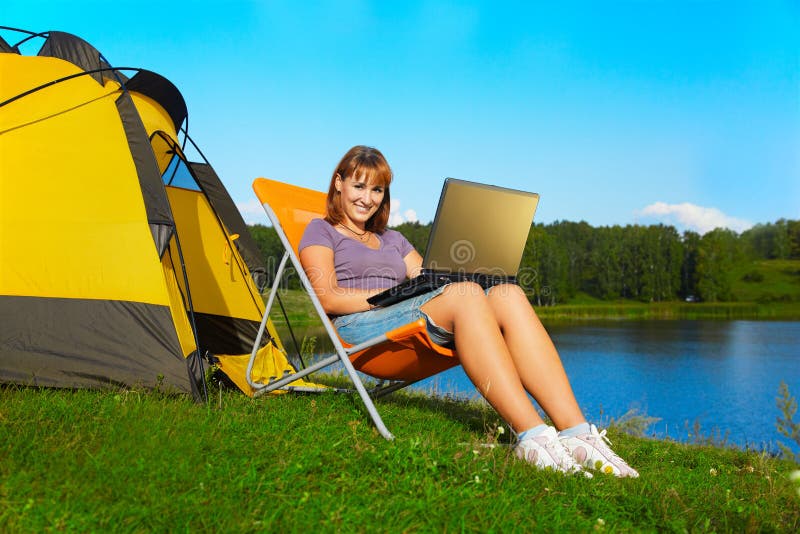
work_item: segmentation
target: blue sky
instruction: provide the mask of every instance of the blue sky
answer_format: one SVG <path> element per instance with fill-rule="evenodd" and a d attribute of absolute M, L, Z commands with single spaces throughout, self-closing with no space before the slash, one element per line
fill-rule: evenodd
<path fill-rule="evenodd" d="M 266 222 L 249 187 L 254 177 L 265 176 L 318 189 L 326 188 L 334 165 L 351 145 L 366 144 L 381 148 L 396 173 L 391 195 L 398 201 L 393 220 L 432 218 L 443 178 L 448 176 L 535 191 L 542 195 L 536 221 L 581 220 L 598 225 L 664 222 L 703 232 L 719 225 L 741 231 L 753 224 L 800 217 L 800 1 L 707 2 L 469 2 L 411 1 L 249 2 L 124 2 L 19 0 L 0 6 L 0 24 L 36 31 L 58 30 L 76 34 L 93 44 L 116 66 L 142 67 L 163 74 L 179 87 L 189 106 L 189 132 L 216 169 L 249 222 Z"/>

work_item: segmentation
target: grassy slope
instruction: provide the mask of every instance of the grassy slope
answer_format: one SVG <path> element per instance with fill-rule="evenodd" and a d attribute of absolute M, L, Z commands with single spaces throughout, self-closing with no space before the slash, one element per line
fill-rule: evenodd
<path fill-rule="evenodd" d="M 611 433 L 617 451 L 641 471 L 640 480 L 620 480 L 599 475 L 591 480 L 535 470 L 511 457 L 508 447 L 484 448 L 480 442 L 495 442 L 497 418 L 482 406 L 397 394 L 378 404 L 397 440 L 388 443 L 377 435 L 357 400 L 347 395 L 285 396 L 254 400 L 226 391 L 205 407 L 184 398 L 134 392 L 44 391 L 2 387 L 0 395 L 0 531 L 42 532 L 48 530 L 120 532 L 214 530 L 237 531 L 453 531 L 607 530 L 614 531 L 721 531 L 770 530 L 790 532 L 800 529 L 800 500 L 786 474 L 797 466 L 754 453 L 655 441 Z"/>
<path fill-rule="evenodd" d="M 744 302 L 800 302 L 800 260 L 762 260 L 736 266 L 731 272 L 733 283 L 732 289 L 736 300 Z M 759 281 L 748 281 L 748 274 L 751 280 L 754 273 Z"/>
<path fill-rule="evenodd" d="M 537 313 L 545 320 L 606 318 L 613 319 L 769 319 L 800 320 L 800 260 L 762 260 L 739 264 L 730 274 L 734 302 L 714 303 L 700 303 L 668 302 L 645 303 L 621 300 L 610 302 L 597 299 L 585 294 L 579 294 L 568 303 L 551 307 L 537 307 Z"/>
<path fill-rule="evenodd" d="M 280 290 L 278 294 L 280 301 L 283 305 L 287 317 L 292 324 L 299 323 L 305 324 L 311 322 L 321 324 L 317 316 L 312 303 L 303 290 L 297 290 L 287 289 L 285 290 Z M 276 300 L 270 315 L 274 323 L 281 324 L 285 324 L 286 320 L 280 307 L 278 300 Z"/>

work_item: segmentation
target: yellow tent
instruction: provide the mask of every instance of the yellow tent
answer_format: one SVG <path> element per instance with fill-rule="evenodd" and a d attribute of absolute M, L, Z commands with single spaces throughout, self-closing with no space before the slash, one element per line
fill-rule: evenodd
<path fill-rule="evenodd" d="M 96 387 L 111 384 L 130 386 L 171 386 L 204 397 L 204 365 L 215 364 L 246 393 L 253 394 L 245 378 L 245 369 L 265 306 L 252 276 L 265 276 L 263 260 L 231 198 L 207 161 L 191 162 L 184 157 L 186 105 L 179 91 L 167 79 L 146 70 L 122 71 L 112 68 L 95 48 L 75 36 L 61 32 L 25 33 L 20 43 L 33 38 L 45 40 L 37 56 L 21 55 L 19 44 L 0 39 L 0 343 L 0 381 L 60 387 Z M 292 370 L 272 324 L 258 354 L 253 378 L 258 380 Z"/>

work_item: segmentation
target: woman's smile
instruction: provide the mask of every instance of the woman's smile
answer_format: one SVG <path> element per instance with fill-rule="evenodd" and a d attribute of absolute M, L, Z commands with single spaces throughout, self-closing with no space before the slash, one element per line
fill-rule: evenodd
<path fill-rule="evenodd" d="M 368 220 L 373 216 L 380 206 L 384 196 L 384 187 L 377 184 L 368 184 L 362 179 L 349 177 L 337 180 L 337 188 L 341 194 L 342 210 L 349 223 L 356 228 L 363 230 Z"/>

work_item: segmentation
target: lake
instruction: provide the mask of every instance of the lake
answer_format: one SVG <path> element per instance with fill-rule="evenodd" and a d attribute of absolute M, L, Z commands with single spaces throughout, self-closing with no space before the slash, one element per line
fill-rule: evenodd
<path fill-rule="evenodd" d="M 781 381 L 785 381 L 794 397 L 800 398 L 800 322 L 736 321 L 626 321 L 547 325 L 560 353 L 579 403 L 590 420 L 602 424 L 631 410 L 661 419 L 648 428 L 647 435 L 694 442 L 695 425 L 699 425 L 700 435 L 721 438 L 741 447 L 777 450 L 776 440 L 790 446 L 790 441 L 777 432 L 775 422 L 780 413 L 775 403 Z M 477 392 L 461 368 L 457 367 L 413 386 L 418 389 L 467 398 L 475 397 Z"/>

